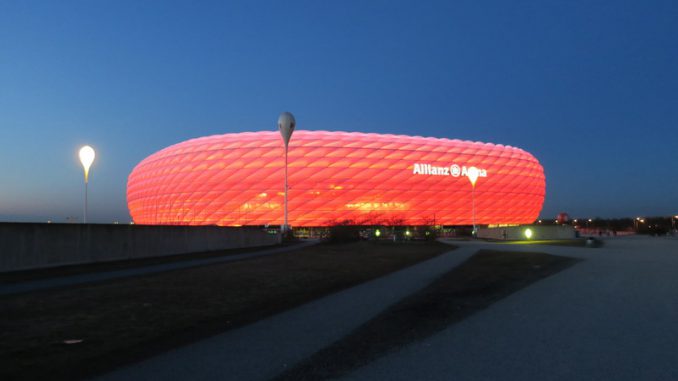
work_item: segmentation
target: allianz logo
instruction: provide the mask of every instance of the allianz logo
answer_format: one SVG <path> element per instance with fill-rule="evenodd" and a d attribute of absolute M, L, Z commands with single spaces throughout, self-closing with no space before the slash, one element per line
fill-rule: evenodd
<path fill-rule="evenodd" d="M 460 177 L 458 176 L 468 177 L 470 172 L 471 177 L 487 177 L 487 173 L 486 169 L 477 168 L 472 166 L 470 167 L 453 164 L 449 166 L 434 166 L 430 164 L 422 163 L 415 163 L 413 169 L 413 174 L 424 175 L 447 176 Z"/>

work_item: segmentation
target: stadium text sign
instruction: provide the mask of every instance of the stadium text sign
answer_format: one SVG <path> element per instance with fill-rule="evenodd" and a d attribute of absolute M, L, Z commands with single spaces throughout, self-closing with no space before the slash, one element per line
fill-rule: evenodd
<path fill-rule="evenodd" d="M 436 166 L 426 163 L 415 163 L 413 169 L 413 174 L 424 175 L 429 175 L 440 176 L 467 177 L 469 171 L 472 167 L 478 174 L 477 177 L 487 177 L 487 173 L 486 169 L 477 168 L 473 167 L 462 166 L 455 164 L 448 166 Z"/>

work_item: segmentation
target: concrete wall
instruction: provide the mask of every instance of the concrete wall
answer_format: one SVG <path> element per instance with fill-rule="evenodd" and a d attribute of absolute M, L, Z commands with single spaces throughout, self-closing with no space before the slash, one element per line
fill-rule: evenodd
<path fill-rule="evenodd" d="M 549 240 L 572 239 L 576 237 L 576 232 L 572 226 L 554 225 L 545 226 L 541 225 L 525 225 L 523 226 L 518 226 L 491 228 L 479 228 L 478 233 L 478 238 L 504 240 L 503 233 L 506 232 L 506 240 L 525 240 L 526 238 L 524 233 L 526 228 L 530 228 L 533 233 L 531 240 Z"/>
<path fill-rule="evenodd" d="M 99 262 L 164 256 L 187 253 L 271 245 L 281 242 L 280 234 L 269 234 L 264 229 L 252 227 L 170 226 L 75 224 L 19 223 L 0 223 L 0 272 Z"/>

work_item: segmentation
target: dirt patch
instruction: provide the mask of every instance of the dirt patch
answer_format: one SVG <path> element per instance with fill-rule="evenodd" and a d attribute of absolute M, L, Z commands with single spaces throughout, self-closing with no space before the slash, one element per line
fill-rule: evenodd
<path fill-rule="evenodd" d="M 200 267 L 58 290 L 36 292 L 0 298 L 0 380 L 30 379 L 78 379 L 91 376 L 184 344 L 247 324 L 326 295 L 384 275 L 451 250 L 451 246 L 438 243 L 397 243 L 358 242 L 344 245 L 318 245 L 283 254 L 223 264 Z"/>
<path fill-rule="evenodd" d="M 392 306 L 342 339 L 323 349 L 279 376 L 275 380 L 322 380 L 336 378 L 373 361 L 377 358 L 413 342 L 422 340 L 440 331 L 518 290 L 530 284 L 560 271 L 576 263 L 577 259 L 534 253 L 505 252 L 484 250 L 474 255 L 465 262 L 439 278 L 427 287 Z"/>

